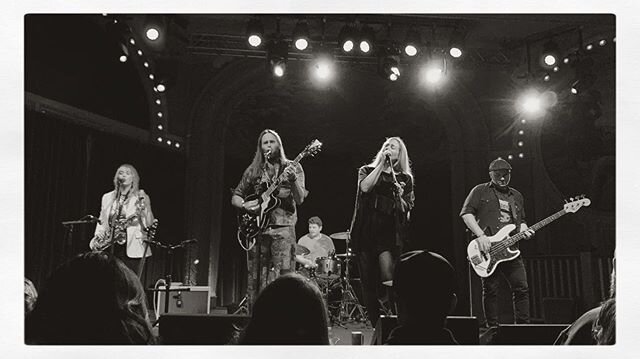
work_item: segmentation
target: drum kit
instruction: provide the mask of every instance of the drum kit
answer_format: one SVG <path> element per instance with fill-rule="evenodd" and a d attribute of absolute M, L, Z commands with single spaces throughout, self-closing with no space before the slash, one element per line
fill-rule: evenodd
<path fill-rule="evenodd" d="M 350 264 L 356 256 L 349 248 L 350 233 L 347 231 L 332 234 L 328 236 L 334 240 L 346 240 L 346 253 L 338 254 L 332 254 L 327 257 L 318 257 L 316 260 L 317 267 L 314 269 L 309 268 L 301 269 L 299 272 L 315 282 L 321 290 L 327 307 L 329 318 L 332 323 L 343 326 L 347 323 L 359 321 L 367 324 L 367 317 L 365 308 L 360 303 L 351 284 L 350 269 Z M 309 249 L 301 245 L 296 244 L 295 251 L 297 255 L 305 255 L 310 253 Z"/>

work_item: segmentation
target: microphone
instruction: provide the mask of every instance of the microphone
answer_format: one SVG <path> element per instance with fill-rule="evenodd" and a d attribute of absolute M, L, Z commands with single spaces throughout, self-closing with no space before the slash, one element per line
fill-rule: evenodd
<path fill-rule="evenodd" d="M 94 222 L 98 222 L 96 223 L 101 224 L 101 220 L 98 218 L 90 214 L 86 217 L 91 221 Z"/>
<path fill-rule="evenodd" d="M 269 148 L 268 150 L 263 153 L 263 154 L 265 158 L 265 160 L 269 158 L 272 152 L 271 148 L 270 150 Z"/>
<path fill-rule="evenodd" d="M 188 244 L 197 243 L 197 239 L 189 239 L 191 240 L 186 240 L 181 242 L 180 245 L 186 245 Z"/>

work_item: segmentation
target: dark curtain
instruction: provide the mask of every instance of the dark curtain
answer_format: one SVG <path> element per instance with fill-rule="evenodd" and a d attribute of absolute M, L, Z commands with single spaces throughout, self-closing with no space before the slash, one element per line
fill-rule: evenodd
<path fill-rule="evenodd" d="M 78 219 L 86 214 L 87 186 L 88 182 L 87 173 L 91 143 L 91 135 L 87 130 L 70 125 L 36 112 L 26 111 L 25 117 L 25 275 L 38 287 L 54 268 L 75 254 L 88 249 L 88 242 L 93 229 L 83 225 L 74 226 L 72 235 L 62 226 L 61 221 Z"/>
<path fill-rule="evenodd" d="M 185 161 L 183 154 L 172 152 L 156 146 L 134 142 L 126 139 L 88 129 L 32 111 L 25 111 L 25 275 L 39 288 L 56 267 L 75 255 L 88 250 L 88 244 L 96 227 L 92 224 L 75 225 L 71 234 L 60 222 L 79 219 L 87 214 L 99 215 L 101 195 L 113 189 L 113 176 L 118 166 L 124 163 L 131 163 L 138 171 L 141 178 L 140 187 L 150 196 L 154 215 L 159 221 L 159 227 L 155 239 L 163 243 L 176 244 L 186 239 L 184 207 Z M 169 265 L 162 250 L 152 248 L 153 256 L 148 259 L 143 283 L 148 289 L 168 272 Z M 185 252 L 179 249 L 173 252 L 172 281 L 182 281 Z"/>

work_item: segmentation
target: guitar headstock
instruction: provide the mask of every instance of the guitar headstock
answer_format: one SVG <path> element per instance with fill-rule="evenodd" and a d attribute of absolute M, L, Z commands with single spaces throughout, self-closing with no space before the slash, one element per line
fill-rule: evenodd
<path fill-rule="evenodd" d="M 590 199 L 586 198 L 585 195 L 581 195 L 574 198 L 570 198 L 570 201 L 565 203 L 564 207 L 564 211 L 574 213 L 578 211 L 581 207 L 586 206 L 584 207 L 589 206 L 591 202 Z"/>
<path fill-rule="evenodd" d="M 321 151 L 323 143 L 318 140 L 319 139 L 315 139 L 309 143 L 302 152 L 303 157 L 310 156 L 314 156 L 319 152 Z"/>
<path fill-rule="evenodd" d="M 147 240 L 152 241 L 153 241 L 156 234 L 157 229 L 158 225 L 158 219 L 154 219 L 153 223 L 146 229 L 147 233 Z"/>

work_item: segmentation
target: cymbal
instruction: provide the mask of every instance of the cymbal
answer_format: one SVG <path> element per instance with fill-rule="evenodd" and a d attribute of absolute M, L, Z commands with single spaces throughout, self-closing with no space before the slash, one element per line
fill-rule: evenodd
<path fill-rule="evenodd" d="M 337 240 L 345 240 L 350 239 L 350 234 L 347 230 L 346 232 L 342 232 L 334 233 L 330 235 L 330 238 Z"/>
<path fill-rule="evenodd" d="M 336 254 L 335 257 L 342 258 L 350 257 L 352 258 L 356 256 L 356 254 L 350 252 L 348 253 Z"/>
<path fill-rule="evenodd" d="M 310 251 L 307 247 L 297 244 L 295 244 L 295 255 L 306 255 L 310 253 Z"/>

